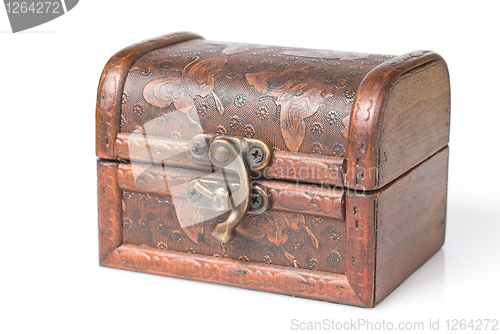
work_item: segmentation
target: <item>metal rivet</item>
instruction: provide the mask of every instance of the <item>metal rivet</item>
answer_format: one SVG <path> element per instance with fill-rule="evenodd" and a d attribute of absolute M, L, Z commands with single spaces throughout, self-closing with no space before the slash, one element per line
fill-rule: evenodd
<path fill-rule="evenodd" d="M 253 163 L 259 163 L 263 161 L 264 155 L 262 149 L 256 147 L 251 149 L 249 154 L 250 160 Z"/>
<path fill-rule="evenodd" d="M 201 155 L 203 154 L 205 150 L 205 146 L 202 142 L 198 141 L 195 141 L 192 145 L 191 151 L 196 155 Z"/>
<path fill-rule="evenodd" d="M 222 163 L 228 161 L 230 153 L 228 149 L 225 147 L 221 145 L 220 145 L 216 147 L 213 152 L 214 154 L 214 159 L 219 162 Z"/>
<path fill-rule="evenodd" d="M 194 188 L 192 188 L 187 191 L 187 196 L 189 200 L 194 202 L 198 201 L 201 197 L 201 194 Z"/>
<path fill-rule="evenodd" d="M 251 196 L 250 207 L 254 210 L 260 209 L 262 206 L 264 202 L 264 201 L 263 197 L 261 193 L 252 193 Z"/>

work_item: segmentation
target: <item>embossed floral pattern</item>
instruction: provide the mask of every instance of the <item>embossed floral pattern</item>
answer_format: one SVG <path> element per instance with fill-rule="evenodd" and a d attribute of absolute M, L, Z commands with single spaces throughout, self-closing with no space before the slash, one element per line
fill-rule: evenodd
<path fill-rule="evenodd" d="M 330 251 L 328 255 L 328 260 L 336 264 L 340 262 L 341 258 L 340 252 L 333 250 L 335 251 Z"/>
<path fill-rule="evenodd" d="M 160 126 L 164 126 L 168 124 L 169 118 L 167 115 L 162 115 L 158 117 L 157 118 L 156 120 Z"/>
<path fill-rule="evenodd" d="M 241 121 L 237 115 L 233 115 L 230 120 L 229 125 L 231 129 L 236 130 L 238 129 L 241 123 Z"/>
<path fill-rule="evenodd" d="M 311 230 L 307 227 L 304 215 L 296 213 L 286 215 L 279 211 L 269 211 L 264 214 L 254 216 L 245 220 L 237 226 L 237 232 L 252 239 L 257 240 L 267 237 L 268 241 L 273 243 L 277 246 L 280 247 L 286 258 L 293 264 L 296 259 L 293 255 L 288 253 L 283 247 L 283 245 L 288 239 L 288 231 L 291 230 L 298 231 L 303 230 L 306 232 L 315 248 L 319 250 L 319 242 Z"/>
<path fill-rule="evenodd" d="M 344 156 L 345 152 L 344 146 L 341 144 L 337 143 L 332 146 L 332 147 L 333 154 L 336 156 Z"/>
<path fill-rule="evenodd" d="M 329 111 L 326 115 L 327 122 L 330 124 L 334 124 L 338 123 L 339 119 L 339 116 L 337 112 L 333 111 Z"/>
<path fill-rule="evenodd" d="M 315 225 L 322 225 L 324 222 L 324 218 L 320 216 L 313 216 L 311 219 L 311 223 Z"/>
<path fill-rule="evenodd" d="M 275 255 L 271 252 L 266 252 L 263 257 L 262 260 L 264 263 L 271 264 L 273 263 Z"/>
<path fill-rule="evenodd" d="M 323 145 L 321 143 L 315 142 L 311 145 L 311 151 L 312 153 L 317 155 L 321 155 L 323 151 Z"/>
<path fill-rule="evenodd" d="M 272 98 L 280 108 L 280 130 L 286 145 L 289 150 L 293 152 L 298 151 L 305 137 L 305 124 L 304 119 L 310 117 L 317 111 L 322 100 L 321 91 L 315 88 L 307 89 L 307 83 L 298 83 L 298 81 L 306 77 L 309 72 L 304 68 L 297 70 L 287 70 L 278 75 L 276 72 L 263 72 L 246 74 L 245 77 L 249 84 L 262 93 Z"/>
<path fill-rule="evenodd" d="M 130 99 L 130 95 L 126 92 L 124 91 L 122 94 L 122 98 L 121 102 L 123 106 L 124 105 L 127 104 Z"/>
<path fill-rule="evenodd" d="M 347 90 L 344 94 L 347 99 L 354 99 L 354 98 L 356 94 L 356 90 Z"/>
<path fill-rule="evenodd" d="M 254 128 L 251 124 L 246 124 L 244 130 L 244 136 L 249 138 L 253 138 L 255 133 L 255 129 Z"/>
<path fill-rule="evenodd" d="M 161 241 L 157 243 L 157 248 L 162 249 L 168 249 L 168 247 L 166 243 Z"/>
<path fill-rule="evenodd" d="M 249 256 L 243 255 L 238 258 L 241 262 L 242 261 L 249 262 L 250 261 L 248 257 Z"/>
<path fill-rule="evenodd" d="M 142 218 L 140 219 L 138 224 L 141 229 L 145 230 L 149 229 L 149 225 L 146 219 L 147 218 Z"/>
<path fill-rule="evenodd" d="M 341 234 L 335 227 L 331 227 L 329 231 L 329 235 L 330 239 L 334 240 L 335 241 L 340 241 L 341 239 Z"/>
<path fill-rule="evenodd" d="M 150 68 L 146 68 L 142 70 L 140 74 L 142 74 L 140 75 L 144 77 L 148 77 L 152 74 L 152 70 Z"/>
<path fill-rule="evenodd" d="M 260 106 L 256 112 L 258 118 L 261 120 L 264 120 L 269 114 L 269 109 L 265 106 Z"/>
<path fill-rule="evenodd" d="M 244 106 L 247 102 L 247 98 L 243 95 L 239 94 L 241 95 L 236 96 L 236 98 L 234 100 L 234 104 L 238 107 L 240 108 Z"/>
<path fill-rule="evenodd" d="M 210 95 L 213 99 L 220 114 L 224 114 L 224 109 L 220 100 L 217 95 L 213 92 L 214 84 L 214 75 L 221 71 L 227 60 L 220 58 L 207 59 L 198 63 L 198 56 L 196 59 L 185 66 L 181 72 L 181 76 L 173 76 L 160 78 L 150 81 L 145 87 L 143 91 L 143 96 L 148 103 L 164 109 L 173 103 L 175 109 L 184 112 L 191 124 L 197 124 L 200 129 L 202 128 L 197 122 L 190 117 L 188 113 L 194 106 L 194 99 L 198 97 L 204 98 Z"/>
<path fill-rule="evenodd" d="M 318 270 L 320 265 L 320 263 L 318 259 L 314 258 L 310 258 L 307 262 L 307 266 L 308 265 L 310 269 L 314 270 Z"/>
<path fill-rule="evenodd" d="M 323 129 L 323 127 L 321 123 L 316 122 L 311 125 L 311 133 L 315 135 L 318 135 L 322 133 Z"/>
<path fill-rule="evenodd" d="M 294 240 L 293 245 L 294 250 L 298 251 L 302 251 L 305 247 L 305 242 L 303 240 L 297 239 L 298 240 Z"/>
<path fill-rule="evenodd" d="M 123 221 L 123 227 L 125 230 L 129 230 L 131 229 L 133 224 L 132 225 L 132 221 L 128 218 L 124 218 Z"/>
<path fill-rule="evenodd" d="M 175 242 L 177 242 L 181 241 L 182 237 L 182 232 L 178 231 L 173 231 L 171 235 L 171 240 Z"/>
<path fill-rule="evenodd" d="M 198 115 L 201 117 L 205 116 L 211 109 L 209 104 L 206 102 L 202 102 L 197 108 Z"/>
<path fill-rule="evenodd" d="M 157 226 L 157 228 L 161 235 L 166 235 L 168 231 L 168 224 L 163 222 L 159 222 Z"/>
<path fill-rule="evenodd" d="M 221 125 L 219 125 L 216 130 L 216 134 L 219 135 L 227 135 L 227 131 L 225 127 Z"/>
<path fill-rule="evenodd" d="M 143 111 L 144 113 L 144 108 L 143 106 L 139 104 L 135 104 L 133 108 L 133 112 L 138 115 L 142 115 Z"/>

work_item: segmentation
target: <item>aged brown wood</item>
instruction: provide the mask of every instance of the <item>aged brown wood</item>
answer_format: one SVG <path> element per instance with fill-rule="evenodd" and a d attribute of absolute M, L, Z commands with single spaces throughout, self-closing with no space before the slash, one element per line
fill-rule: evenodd
<path fill-rule="evenodd" d="M 253 177 L 259 177 L 267 179 L 278 179 L 325 185 L 342 186 L 342 167 L 345 159 L 341 157 L 316 155 L 310 155 L 302 153 L 274 150 L 271 165 L 260 172 L 253 173 Z M 201 166 L 189 160 L 188 147 L 189 141 L 181 139 L 160 137 L 156 136 L 144 136 L 141 134 L 136 134 L 118 133 L 115 145 L 115 152 L 118 158 L 122 160 L 131 161 L 130 150 L 132 150 L 132 160 L 136 162 L 142 162 L 155 164 L 159 164 L 163 163 L 170 166 L 197 169 L 203 169 Z"/>
<path fill-rule="evenodd" d="M 380 146 L 378 187 L 385 185 L 447 145 L 449 138 L 450 112 L 450 90 L 447 66 L 443 60 L 439 59 L 416 68 L 404 74 L 391 87 L 387 95 L 382 113 L 382 122 Z"/>
<path fill-rule="evenodd" d="M 389 294 L 426 261 L 442 246 L 444 239 L 446 212 L 446 200 L 448 149 L 447 147 L 382 189 L 370 192 L 363 192 L 352 190 L 346 190 L 346 216 L 348 239 L 346 247 L 350 256 L 347 263 L 347 277 L 353 289 L 367 306 L 373 307 Z"/>
<path fill-rule="evenodd" d="M 444 242 L 446 214 L 447 184 L 448 148 L 445 148 L 431 158 L 396 182 L 390 185 L 379 194 L 377 202 L 377 233 L 376 256 L 375 303 L 379 303 L 382 300 L 434 254 L 440 249 Z"/>
<path fill-rule="evenodd" d="M 397 177 L 446 145 L 448 141 L 449 125 L 449 87 L 447 71 L 444 61 L 438 54 L 428 51 L 417 51 L 385 61 L 368 73 L 360 85 L 355 99 L 350 122 L 347 161 L 347 179 L 346 186 L 352 189 L 372 190 L 380 187 Z M 434 87 L 436 91 L 429 93 L 429 87 Z M 424 66 L 434 62 L 437 66 Z M 397 124 L 399 130 L 393 130 Z"/>
<path fill-rule="evenodd" d="M 197 35 L 184 33 L 170 35 L 135 45 L 115 55 L 105 67 L 99 87 L 97 109 L 97 154 L 102 160 L 98 161 L 99 235 L 99 258 L 101 265 L 230 285 L 366 307 L 374 307 L 440 248 L 444 241 L 450 100 L 448 71 L 444 60 L 432 51 L 417 51 L 399 57 L 204 41 Z M 269 190 L 271 206 L 261 215 L 246 215 L 236 229 L 237 238 L 225 245 L 220 244 L 211 236 L 211 228 L 219 218 L 183 199 L 184 187 L 172 191 L 180 198 L 174 205 L 171 190 L 173 184 L 184 184 L 208 171 L 190 161 L 187 151 L 188 140 L 200 132 L 265 140 L 274 147 L 272 163 L 261 174 L 253 173 L 252 177 Z M 193 224 L 181 224 L 183 212 Z M 228 173 L 229 182 L 236 182 L 235 175 Z"/>
<path fill-rule="evenodd" d="M 176 33 L 147 40 L 130 46 L 122 50 L 116 54 L 109 60 L 104 69 L 101 76 L 97 95 L 96 112 L 96 148 L 97 156 L 101 158 L 112 159 L 116 158 L 114 151 L 114 143 L 119 129 L 123 89 L 128 72 L 133 63 L 141 56 L 153 50 L 184 41 L 195 39 L 201 37 L 195 34 L 189 33 Z"/>
<path fill-rule="evenodd" d="M 259 179 L 259 183 L 266 187 L 269 191 L 271 204 L 270 209 L 275 210 L 287 211 L 304 213 L 330 217 L 339 219 L 343 219 L 343 189 L 339 188 L 325 187 L 309 184 L 303 184 L 272 180 L 267 180 Z M 135 164 L 134 166 L 126 163 L 120 163 L 117 172 L 117 181 L 121 189 L 133 191 L 152 193 L 171 198 L 172 194 L 168 184 L 184 184 L 197 177 L 204 176 L 195 170 L 175 168 L 163 168 L 155 166 L 151 166 Z M 185 197 L 184 189 L 180 189 L 176 187 L 173 195 L 177 197 Z M 138 183 L 134 178 L 134 167 L 140 174 Z M 231 180 L 237 183 L 237 177 Z"/>
<path fill-rule="evenodd" d="M 351 286 L 356 293 L 366 306 L 373 307 L 375 264 L 375 254 L 374 254 L 376 239 L 375 221 L 376 217 L 375 209 L 376 203 L 375 199 L 378 193 L 372 194 L 363 192 L 359 193 L 348 189 L 346 193 L 346 218 L 347 242 L 346 246 L 347 252 L 347 269 L 346 273 Z"/>

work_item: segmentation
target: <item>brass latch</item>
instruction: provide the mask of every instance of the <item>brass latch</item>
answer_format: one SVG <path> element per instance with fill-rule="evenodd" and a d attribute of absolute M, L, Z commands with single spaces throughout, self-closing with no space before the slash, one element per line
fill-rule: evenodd
<path fill-rule="evenodd" d="M 206 166 L 220 168 L 223 176 L 222 180 L 208 177 L 192 179 L 186 186 L 186 197 L 194 207 L 211 209 L 221 213 L 230 212 L 228 217 L 223 221 L 217 223 L 213 226 L 212 235 L 221 243 L 229 243 L 235 236 L 235 228 L 247 213 L 256 214 L 264 212 L 269 207 L 269 196 L 267 190 L 261 185 L 256 182 L 250 182 L 249 171 L 258 171 L 269 165 L 272 157 L 272 146 L 260 140 L 225 136 L 200 134 L 191 139 L 188 149 L 190 157 L 193 161 L 201 166 Z"/>

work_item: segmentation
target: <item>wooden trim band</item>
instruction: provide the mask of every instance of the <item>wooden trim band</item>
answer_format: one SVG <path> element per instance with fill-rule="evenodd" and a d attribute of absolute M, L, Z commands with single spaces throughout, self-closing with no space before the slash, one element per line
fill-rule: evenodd
<path fill-rule="evenodd" d="M 359 306 L 366 306 L 353 291 L 345 275 L 263 264 L 245 262 L 226 258 L 205 256 L 201 255 L 151 248 L 151 247 L 123 244 L 117 248 L 101 262 L 102 266 L 118 268 L 168 276 L 222 284 L 289 295 Z"/>
<path fill-rule="evenodd" d="M 342 167 L 345 159 L 341 157 L 313 155 L 284 151 L 274 150 L 271 165 L 262 171 L 258 176 L 267 179 L 278 179 L 283 180 L 334 186 L 342 187 Z M 155 164 L 164 164 L 170 166 L 196 169 L 200 169 L 200 166 L 190 161 L 188 151 L 188 140 L 148 136 L 146 137 L 141 135 L 122 133 L 118 133 L 115 145 L 115 152 L 119 159 L 128 161 L 131 160 L 129 151 L 132 147 L 134 153 L 132 158 L 133 161 Z"/>
<path fill-rule="evenodd" d="M 101 260 L 122 243 L 122 210 L 121 206 L 122 192 L 117 183 L 117 178 L 118 162 L 97 161 L 97 162 L 98 194 L 98 221 L 99 243 L 99 259 Z"/>
<path fill-rule="evenodd" d="M 343 201 L 344 193 L 343 189 L 335 187 L 322 187 L 315 185 L 300 184 L 281 181 L 259 179 L 258 182 L 268 189 L 270 195 L 271 207 L 268 209 L 295 212 L 324 216 L 339 219 L 344 219 L 343 212 Z M 133 166 L 127 163 L 120 163 L 117 170 L 117 182 L 120 188 L 124 190 L 159 194 L 160 196 L 170 197 L 173 195 L 177 197 L 185 197 L 184 188 L 181 187 L 169 188 L 169 185 L 176 184 L 185 184 L 197 177 L 203 176 L 199 171 L 176 168 L 164 168 L 156 166 L 152 166 L 136 164 Z M 134 177 L 134 173 L 138 180 Z"/>

